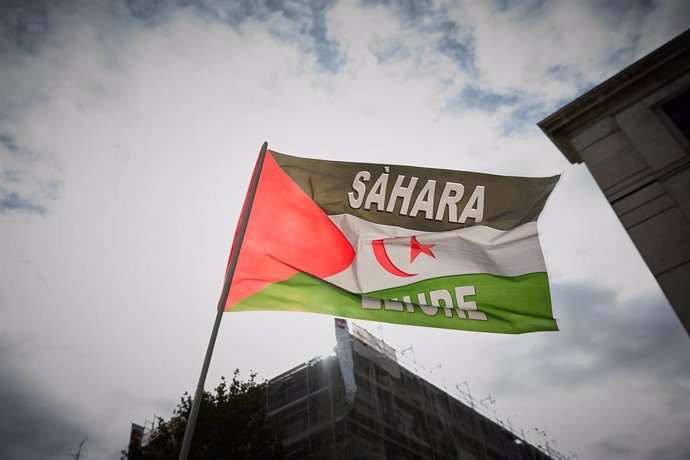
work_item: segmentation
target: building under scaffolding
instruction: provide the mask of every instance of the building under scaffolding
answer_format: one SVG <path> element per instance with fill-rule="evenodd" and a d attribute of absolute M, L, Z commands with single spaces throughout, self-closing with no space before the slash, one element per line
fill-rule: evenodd
<path fill-rule="evenodd" d="M 393 349 L 354 324 L 352 336 L 345 331 L 345 339 L 339 339 L 336 355 L 312 360 L 270 380 L 267 386 L 267 409 L 289 459 L 506 459 L 545 460 L 553 457 L 473 408 L 409 370 L 399 364 Z"/>

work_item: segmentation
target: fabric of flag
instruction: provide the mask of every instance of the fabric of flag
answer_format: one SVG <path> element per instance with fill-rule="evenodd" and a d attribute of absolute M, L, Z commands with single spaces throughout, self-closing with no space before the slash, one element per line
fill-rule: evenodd
<path fill-rule="evenodd" d="M 540 178 L 515 177 L 406 166 L 329 161 L 301 158 L 268 151 L 258 174 L 258 183 L 249 216 L 224 311 L 299 311 L 402 324 L 488 332 L 515 333 L 558 329 L 552 314 L 548 277 L 538 237 L 537 219 L 560 176 Z M 236 235 L 233 251 L 239 246 Z"/>

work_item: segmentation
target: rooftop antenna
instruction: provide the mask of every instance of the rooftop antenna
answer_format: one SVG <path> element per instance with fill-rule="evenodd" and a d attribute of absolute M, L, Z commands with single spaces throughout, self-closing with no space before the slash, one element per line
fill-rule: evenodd
<path fill-rule="evenodd" d="M 548 455 L 552 455 L 552 449 L 547 438 L 547 433 L 546 435 L 545 427 L 539 428 L 535 427 L 534 430 L 540 435 L 544 438 L 544 444 L 543 449 L 545 449 Z M 540 445 L 538 445 L 538 447 L 543 447 Z"/>
<path fill-rule="evenodd" d="M 430 368 L 429 371 L 430 376 L 433 376 L 435 368 L 436 369 L 442 370 L 442 366 L 440 363 Z"/>
<path fill-rule="evenodd" d="M 485 405 L 485 401 L 488 401 L 490 405 L 491 404 L 495 404 L 496 401 L 495 400 L 490 394 L 489 396 L 480 400 L 480 403 L 485 407 L 488 409 L 488 407 L 486 403 Z"/>
<path fill-rule="evenodd" d="M 456 385 L 457 390 L 462 394 L 464 395 L 464 393 L 460 388 L 461 385 L 465 385 L 467 389 L 467 393 L 466 395 L 471 406 L 474 410 L 474 404 L 473 399 L 471 395 L 470 388 L 467 380 L 465 380 L 465 381 L 458 385 Z"/>
<path fill-rule="evenodd" d="M 415 369 L 415 373 L 417 376 L 419 375 L 416 358 L 413 347 L 412 345 L 399 352 L 403 356 L 407 356 L 404 354 L 408 351 L 411 351 L 412 356 L 412 360 L 414 364 Z"/>
<path fill-rule="evenodd" d="M 79 460 L 80 458 L 82 447 L 85 442 L 88 438 L 89 437 L 85 437 L 79 444 L 78 447 L 78 451 L 74 454 L 72 454 L 68 453 L 64 455 L 70 456 L 76 460 Z"/>
<path fill-rule="evenodd" d="M 556 458 L 562 459 L 567 458 L 559 451 L 557 447 L 557 443 L 555 439 L 552 439 L 546 443 L 548 449 L 549 447 L 550 449 L 551 453 L 556 456 L 558 457 Z M 549 442 L 554 446 L 553 448 L 549 446 Z"/>
<path fill-rule="evenodd" d="M 509 428 L 512 433 L 513 429 L 512 425 L 510 421 L 511 418 L 517 417 L 517 414 L 512 414 L 514 415 L 509 416 L 506 421 L 507 421 Z"/>
<path fill-rule="evenodd" d="M 442 370 L 442 364 L 440 363 L 436 365 L 429 369 L 430 374 L 433 375 L 434 371 L 434 370 L 438 368 L 441 372 Z M 443 379 L 443 375 L 441 375 L 440 380 L 440 382 L 443 386 L 445 391 L 447 392 L 447 387 L 444 377 Z"/>
<path fill-rule="evenodd" d="M 489 408 L 487 404 L 495 404 L 495 400 L 490 394 L 488 397 L 484 398 L 479 403 L 487 409 L 487 412 Z M 503 427 L 503 422 L 499 419 L 494 409 L 492 409 L 492 410 L 494 416 L 494 420 L 501 424 Z M 489 401 L 486 404 L 485 401 Z"/>

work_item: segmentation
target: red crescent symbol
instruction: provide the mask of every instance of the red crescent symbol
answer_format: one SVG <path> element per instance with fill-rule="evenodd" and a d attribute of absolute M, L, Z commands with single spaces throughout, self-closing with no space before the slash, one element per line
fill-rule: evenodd
<path fill-rule="evenodd" d="M 394 265 L 387 253 L 384 243 L 384 239 L 379 239 L 377 240 L 373 240 L 372 243 L 373 250 L 375 257 L 378 262 L 385 270 L 394 275 L 400 277 L 411 277 L 416 275 L 414 274 L 406 273 Z"/>

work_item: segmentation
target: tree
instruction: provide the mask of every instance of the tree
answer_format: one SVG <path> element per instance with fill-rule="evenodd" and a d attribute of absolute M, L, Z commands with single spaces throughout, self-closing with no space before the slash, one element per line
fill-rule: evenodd
<path fill-rule="evenodd" d="M 267 419 L 265 386 L 255 383 L 256 374 L 252 373 L 248 381 L 240 381 L 239 370 L 235 370 L 230 385 L 223 376 L 214 393 L 204 392 L 189 455 L 190 460 L 249 459 L 283 459 L 282 445 L 278 442 L 273 428 Z M 128 452 L 123 451 L 121 459 L 136 460 L 160 460 L 177 459 L 182 442 L 192 404 L 192 397 L 185 392 L 175 410 L 172 418 L 166 422 L 159 417 L 147 443 L 143 446 L 130 445 Z"/>

